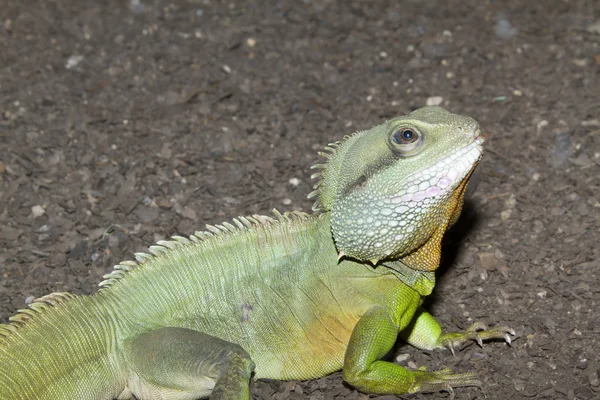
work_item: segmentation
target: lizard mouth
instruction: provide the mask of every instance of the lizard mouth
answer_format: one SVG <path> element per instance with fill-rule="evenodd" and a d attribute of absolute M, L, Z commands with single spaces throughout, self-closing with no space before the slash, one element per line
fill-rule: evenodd
<path fill-rule="evenodd" d="M 428 197 L 436 197 L 451 192 L 459 186 L 472 172 L 480 160 L 483 154 L 483 144 L 485 140 L 482 136 L 476 135 L 473 141 L 425 170 L 420 171 L 420 176 L 430 176 L 429 185 L 424 181 L 418 183 L 420 191 L 410 192 L 398 198 L 404 201 L 420 201 Z M 422 183 L 424 187 L 421 188 Z"/>
<path fill-rule="evenodd" d="M 485 138 L 480 134 L 479 130 L 478 130 L 475 138 L 473 142 L 474 143 L 482 147 L 485 142 Z"/>

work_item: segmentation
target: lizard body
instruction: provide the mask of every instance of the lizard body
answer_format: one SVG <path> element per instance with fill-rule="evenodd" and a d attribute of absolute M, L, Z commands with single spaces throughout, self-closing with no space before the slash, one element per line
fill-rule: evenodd
<path fill-rule="evenodd" d="M 179 236 L 150 247 L 150 254 L 138 253 L 135 261 L 121 261 L 100 285 L 102 289 L 90 297 L 59 293 L 42 297 L 0 327 L 0 394 L 2 399 L 167 399 L 249 399 L 248 380 L 252 377 L 288 380 L 321 377 L 342 368 L 345 380 L 364 392 L 397 394 L 420 391 L 443 390 L 479 384 L 474 374 L 454 374 L 449 371 L 412 371 L 380 359 L 391 349 L 399 334 L 412 345 L 425 349 L 456 346 L 472 339 L 509 338 L 510 329 L 499 327 L 478 332 L 479 324 L 464 333 L 443 333 L 435 320 L 419 306 L 434 286 L 442 236 L 460 213 L 466 184 L 483 151 L 476 121 L 452 114 L 438 107 L 427 107 L 348 137 L 330 147 L 315 193 L 319 216 L 295 212 L 265 216 L 242 217 L 185 238 Z"/>

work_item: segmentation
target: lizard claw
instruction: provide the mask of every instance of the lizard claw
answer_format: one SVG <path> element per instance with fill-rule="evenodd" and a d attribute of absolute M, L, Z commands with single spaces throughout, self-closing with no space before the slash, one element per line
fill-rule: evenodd
<path fill-rule="evenodd" d="M 480 387 L 481 383 L 476 374 L 472 373 L 463 373 L 455 374 L 449 369 L 445 369 L 429 372 L 419 368 L 417 377 L 413 386 L 409 389 L 409 393 L 413 393 L 418 391 L 429 392 L 445 391 L 449 393 L 449 399 L 454 399 L 454 392 L 453 388 L 458 387 L 475 386 Z"/>
<path fill-rule="evenodd" d="M 477 343 L 480 347 L 483 347 L 483 342 L 480 336 L 476 334 L 475 339 Z"/>
<path fill-rule="evenodd" d="M 483 341 L 481 337 L 478 332 L 488 330 L 488 328 L 486 324 L 481 322 L 475 322 L 467 329 L 466 334 L 468 335 L 467 339 L 475 340 L 480 347 L 483 347 Z"/>
<path fill-rule="evenodd" d="M 455 393 L 453 389 L 449 384 L 448 386 L 445 390 L 449 393 L 449 400 L 455 400 Z"/>
<path fill-rule="evenodd" d="M 502 339 L 510 346 L 512 342 L 511 336 L 517 336 L 513 329 L 503 326 L 488 328 L 486 324 L 479 322 L 475 322 L 464 332 L 459 332 L 447 333 L 441 336 L 440 341 L 441 346 L 450 349 L 453 355 L 455 354 L 454 349 L 470 341 L 474 341 L 481 347 L 483 347 L 483 341 L 493 339 Z"/>

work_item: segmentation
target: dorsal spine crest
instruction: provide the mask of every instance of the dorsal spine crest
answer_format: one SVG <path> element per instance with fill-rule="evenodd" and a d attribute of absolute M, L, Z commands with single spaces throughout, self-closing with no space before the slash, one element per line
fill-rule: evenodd
<path fill-rule="evenodd" d="M 45 313 L 62 304 L 78 296 L 65 292 L 55 292 L 36 299 L 27 306 L 27 308 L 17 310 L 17 314 L 9 317 L 9 324 L 0 324 L 0 346 L 2 345 L 2 341 L 16 333 L 30 321 L 39 315 Z"/>
<path fill-rule="evenodd" d="M 251 216 L 234 218 L 232 222 L 226 222 L 216 225 L 206 225 L 206 231 L 197 231 L 188 238 L 180 236 L 174 236 L 169 240 L 162 240 L 153 245 L 149 246 L 148 253 L 134 253 L 135 261 L 123 261 L 114 266 L 114 270 L 103 276 L 104 280 L 99 285 L 101 291 L 108 288 L 118 281 L 127 276 L 128 273 L 155 258 L 160 257 L 183 246 L 197 245 L 199 242 L 220 240 L 224 236 L 258 227 L 267 227 L 273 224 L 307 220 L 309 215 L 299 211 L 293 211 L 282 214 L 275 208 L 272 212 L 274 217 L 256 214 Z"/>

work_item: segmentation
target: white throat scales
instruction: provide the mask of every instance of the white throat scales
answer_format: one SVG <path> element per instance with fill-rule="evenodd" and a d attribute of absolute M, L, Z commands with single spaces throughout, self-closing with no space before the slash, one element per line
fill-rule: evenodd
<path fill-rule="evenodd" d="M 332 229 L 338 250 L 347 256 L 364 260 L 381 260 L 393 254 L 401 254 L 416 244 L 425 242 L 428 238 L 426 233 L 431 231 L 444 220 L 439 205 L 447 201 L 454 191 L 467 176 L 481 157 L 483 152 L 483 139 L 478 137 L 475 141 L 434 164 L 403 179 L 402 187 L 396 188 L 379 188 L 375 190 L 357 190 L 338 200 L 332 210 Z M 341 218 L 341 213 L 347 217 Z"/>

